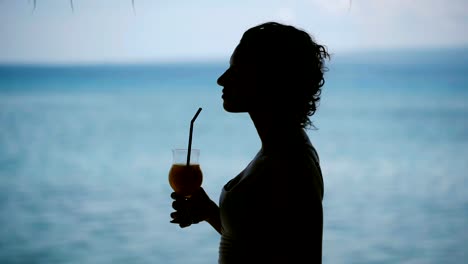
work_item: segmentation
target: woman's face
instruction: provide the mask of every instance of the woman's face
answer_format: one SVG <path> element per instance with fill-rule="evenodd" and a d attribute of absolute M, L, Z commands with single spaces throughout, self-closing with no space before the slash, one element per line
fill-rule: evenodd
<path fill-rule="evenodd" d="M 259 104 L 258 87 L 258 77 L 255 73 L 255 66 L 243 55 L 242 51 L 238 46 L 233 53 L 230 60 L 230 66 L 217 80 L 218 85 L 223 87 L 222 93 L 223 91 L 223 106 L 226 111 L 234 113 L 251 111 Z"/>

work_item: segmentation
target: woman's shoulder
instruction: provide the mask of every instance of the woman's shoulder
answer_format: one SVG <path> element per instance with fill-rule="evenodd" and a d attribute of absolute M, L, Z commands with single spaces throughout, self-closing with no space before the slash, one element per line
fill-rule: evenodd
<path fill-rule="evenodd" d="M 288 152 L 282 153 L 276 153 L 276 155 L 264 156 L 262 169 L 269 179 L 268 182 L 277 188 L 292 188 L 298 191 L 305 187 L 305 192 L 310 193 L 312 185 L 314 190 L 316 190 L 319 197 L 323 198 L 323 182 L 322 173 L 319 162 L 317 153 L 311 144 L 303 148 Z"/>
<path fill-rule="evenodd" d="M 269 166 L 276 167 L 289 166 L 293 165 L 298 166 L 307 166 L 311 164 L 319 163 L 319 159 L 318 154 L 314 147 L 310 144 L 303 144 L 303 145 L 282 149 L 283 150 L 267 153 L 260 157 L 262 161 L 262 164 Z"/>

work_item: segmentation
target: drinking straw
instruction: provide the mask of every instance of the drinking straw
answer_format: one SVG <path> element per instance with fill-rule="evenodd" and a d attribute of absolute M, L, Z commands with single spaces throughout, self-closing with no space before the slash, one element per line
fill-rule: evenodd
<path fill-rule="evenodd" d="M 189 166 L 190 162 L 191 149 L 192 139 L 193 129 L 193 125 L 195 120 L 198 116 L 202 109 L 201 106 L 197 111 L 193 118 L 192 118 L 190 126 L 189 140 L 188 147 L 187 160 L 187 164 L 185 165 Z"/>

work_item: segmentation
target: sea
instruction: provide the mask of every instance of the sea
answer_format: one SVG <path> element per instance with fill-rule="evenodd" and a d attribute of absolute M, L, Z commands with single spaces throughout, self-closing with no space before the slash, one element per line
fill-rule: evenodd
<path fill-rule="evenodd" d="M 203 173 L 203 187 L 216 203 L 223 185 L 244 168 L 260 148 L 260 141 L 247 113 L 227 113 L 222 109 L 221 88 L 215 81 L 229 66 L 227 61 L 114 64 L 1 64 L 0 69 L 0 264 L 217 264 L 219 236 L 205 221 L 183 229 L 170 223 L 171 203 L 168 174 L 172 161 L 172 149 L 188 147 L 190 122 L 198 108 L 203 108 L 193 125 L 192 148 L 200 149 L 200 163 Z M 333 54 L 327 66 L 320 104 L 312 120 L 317 129 L 306 130 L 320 156 L 325 188 L 324 200 L 323 264 L 459 264 L 468 262 L 468 48 L 372 51 Z M 307 226 L 309 215 L 298 212 L 293 216 L 299 225 Z"/>

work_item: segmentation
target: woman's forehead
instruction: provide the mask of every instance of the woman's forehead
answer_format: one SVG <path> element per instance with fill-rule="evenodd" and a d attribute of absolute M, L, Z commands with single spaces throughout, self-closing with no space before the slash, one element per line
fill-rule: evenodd
<path fill-rule="evenodd" d="M 234 50 L 230 58 L 230 63 L 231 65 L 235 64 L 239 65 L 240 64 L 247 64 L 251 63 L 253 58 L 252 57 L 253 54 L 249 54 L 249 52 L 247 51 L 245 46 L 239 44 Z"/>

